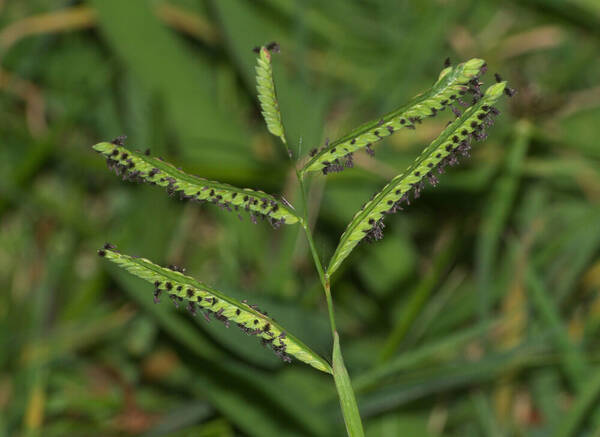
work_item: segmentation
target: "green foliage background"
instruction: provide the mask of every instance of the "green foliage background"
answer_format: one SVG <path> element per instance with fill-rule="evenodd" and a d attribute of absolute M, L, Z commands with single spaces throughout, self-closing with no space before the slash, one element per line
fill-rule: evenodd
<path fill-rule="evenodd" d="M 266 130 L 255 99 L 253 47 L 276 39 L 283 51 L 274 57 L 275 78 L 290 148 L 302 154 L 401 104 L 434 82 L 447 55 L 456 63 L 476 56 L 487 60 L 491 73 L 499 71 L 520 93 L 501 105 L 502 117 L 470 160 L 442 177 L 440 186 L 388 221 L 384 241 L 358 247 L 335 276 L 332 288 L 343 350 L 369 436 L 600 436 L 600 389 L 600 4 L 594 0 L 445 1 L 357 1 L 213 0 L 125 1 L 3 0 L 0 9 L 0 436 L 289 436 L 338 436 L 344 432 L 333 380 L 301 363 L 286 365 L 238 330 L 194 319 L 165 302 L 154 306 L 151 287 L 99 260 L 94 251 L 106 241 L 164 264 L 185 265 L 188 273 L 237 298 L 257 303 L 324 357 L 331 349 L 324 298 L 299 226 L 273 229 L 219 210 L 180 202 L 151 187 L 120 182 L 89 146 L 127 133 L 127 145 L 160 155 L 193 174 L 284 195 L 297 205 L 298 194 L 286 152 Z M 327 261 L 352 214 L 442 130 L 450 115 L 444 114 L 411 131 L 399 132 L 377 147 L 375 160 L 360 153 L 355 170 L 312 179 L 310 204 L 315 215 L 318 250 Z"/>

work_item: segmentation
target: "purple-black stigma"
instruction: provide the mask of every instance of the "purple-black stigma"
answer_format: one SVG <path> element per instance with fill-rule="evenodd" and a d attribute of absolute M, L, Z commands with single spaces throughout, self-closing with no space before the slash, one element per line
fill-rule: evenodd
<path fill-rule="evenodd" d="M 125 140 L 127 139 L 127 135 L 121 135 L 112 140 L 111 143 L 118 146 L 122 146 L 121 147 L 125 145 Z"/>

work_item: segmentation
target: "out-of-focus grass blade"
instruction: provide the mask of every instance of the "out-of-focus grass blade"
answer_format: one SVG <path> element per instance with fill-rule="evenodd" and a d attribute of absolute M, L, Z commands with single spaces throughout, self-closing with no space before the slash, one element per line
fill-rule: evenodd
<path fill-rule="evenodd" d="M 502 232 L 517 192 L 522 165 L 528 149 L 531 132 L 531 127 L 528 122 L 522 121 L 517 125 L 516 136 L 508 153 L 502 175 L 496 183 L 484 213 L 477 243 L 476 252 L 476 272 L 481 314 L 482 319 L 488 317 L 492 303 L 491 291 L 493 280 L 493 271 Z"/>
<path fill-rule="evenodd" d="M 488 322 L 481 325 L 466 329 L 457 333 L 449 335 L 441 340 L 426 344 L 416 349 L 408 351 L 377 367 L 360 375 L 354 379 L 353 385 L 358 393 L 374 385 L 383 381 L 387 378 L 427 361 L 448 355 L 454 355 L 460 348 L 470 341 L 475 340 L 488 332 L 492 327 L 496 326 L 501 322 Z"/>
<path fill-rule="evenodd" d="M 122 1 L 118 0 L 95 0 L 91 2 L 97 10 L 100 29 L 113 50 L 118 54 L 125 64 L 145 86 L 159 95 L 163 100 L 168 118 L 183 146 L 181 150 L 186 158 L 204 169 L 226 173 L 239 178 L 253 168 L 253 163 L 246 151 L 246 141 L 239 121 L 216 110 L 211 94 L 213 84 L 211 67 L 200 51 L 191 52 L 162 24 L 153 11 L 152 3 L 141 0 Z"/>
<path fill-rule="evenodd" d="M 333 363 L 333 374 L 347 431 L 350 437 L 363 437 L 364 433 L 359 411 L 349 376 L 344 364 L 339 342 L 339 336 L 337 332 L 334 332 Z"/>
<path fill-rule="evenodd" d="M 390 383 L 379 389 L 359 397 L 361 403 L 363 417 L 367 417 L 391 410 L 408 402 L 425 397 L 434 393 L 446 392 L 452 389 L 466 387 L 492 380 L 502 374 L 516 370 L 534 363 L 538 354 L 546 348 L 547 341 L 539 338 L 534 341 L 523 344 L 509 352 L 487 356 L 478 361 L 456 361 L 440 367 L 422 368 L 408 374 L 403 374 L 400 382 Z"/>
<path fill-rule="evenodd" d="M 558 311 L 547 292 L 545 286 L 531 266 L 526 273 L 526 280 L 533 304 L 541 317 L 551 330 L 557 346 L 563 360 L 565 372 L 568 376 L 569 380 L 580 393 L 587 382 L 588 368 L 584 357 L 568 336 L 568 332 L 561 319 Z"/>
<path fill-rule="evenodd" d="M 459 240 L 456 237 L 456 233 L 452 231 L 452 235 L 446 235 L 445 247 L 441 248 L 436 257 L 430 272 L 422 279 L 410 295 L 404 305 L 398 321 L 393 328 L 383 347 L 379 358 L 382 362 L 390 359 L 394 354 L 426 302 L 428 298 L 438 283 L 441 277 L 447 269 L 458 249 Z"/>
<path fill-rule="evenodd" d="M 600 370 L 596 370 L 594 374 L 586 380 L 586 384 L 583 390 L 565 417 L 553 435 L 553 437 L 568 437 L 576 435 L 576 433 L 582 421 L 586 418 L 586 414 L 593 406 L 600 395 Z"/>

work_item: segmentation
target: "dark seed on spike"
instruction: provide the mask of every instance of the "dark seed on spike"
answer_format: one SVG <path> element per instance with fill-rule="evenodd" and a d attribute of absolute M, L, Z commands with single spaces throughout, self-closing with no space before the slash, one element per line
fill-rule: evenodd
<path fill-rule="evenodd" d="M 502 82 L 502 80 L 501 76 L 497 73 L 494 74 L 494 76 L 497 83 Z"/>
<path fill-rule="evenodd" d="M 155 281 L 154 284 L 155 288 L 158 288 L 161 284 L 161 282 L 159 281 Z"/>
<path fill-rule="evenodd" d="M 447 68 L 451 66 L 451 62 L 449 57 L 447 57 L 444 62 L 444 68 Z"/>
<path fill-rule="evenodd" d="M 176 287 L 177 292 L 178 291 L 181 291 L 182 290 L 182 286 L 180 285 Z"/>
<path fill-rule="evenodd" d="M 241 314 L 241 310 L 240 309 L 236 309 L 235 313 L 239 316 Z"/>
<path fill-rule="evenodd" d="M 454 143 L 458 143 L 459 141 L 459 137 L 455 135 L 455 136 L 452 137 L 452 140 Z"/>
<path fill-rule="evenodd" d="M 194 290 L 190 288 L 188 289 L 187 290 L 187 296 L 190 298 L 194 296 Z"/>
<path fill-rule="evenodd" d="M 150 154 L 150 150 L 149 148 L 145 150 L 144 154 L 147 156 L 151 155 Z"/>
<path fill-rule="evenodd" d="M 120 146 L 124 146 L 124 143 L 127 138 L 127 136 L 125 135 L 121 135 L 112 140 L 111 143 Z"/>
<path fill-rule="evenodd" d="M 473 128 L 475 128 L 479 125 L 478 124 L 476 121 L 472 121 L 474 122 L 471 122 L 470 126 Z"/>
<path fill-rule="evenodd" d="M 406 122 L 406 120 L 402 118 L 401 120 L 400 118 L 400 124 L 404 125 Z"/>
<path fill-rule="evenodd" d="M 413 174 L 418 177 L 420 176 L 420 172 L 418 171 L 417 171 Z"/>
<path fill-rule="evenodd" d="M 111 156 L 117 156 L 119 153 L 117 149 L 113 149 L 112 153 L 111 151 Z"/>
<path fill-rule="evenodd" d="M 469 132 L 465 129 L 464 128 L 461 132 L 461 135 L 466 136 L 468 133 Z"/>
<path fill-rule="evenodd" d="M 268 323 L 266 323 L 263 328 L 264 333 L 265 332 L 269 332 L 270 330 L 270 324 Z"/>
<path fill-rule="evenodd" d="M 354 139 L 352 139 L 350 143 L 350 144 L 354 145 L 352 144 L 355 144 L 356 140 Z"/>
<path fill-rule="evenodd" d="M 166 282 L 165 287 L 168 289 L 166 290 L 171 290 L 173 287 L 172 283 L 168 282 Z"/>
<path fill-rule="evenodd" d="M 98 255 L 102 257 L 104 257 L 106 255 L 106 251 L 101 249 L 99 250 L 98 251 Z"/>
<path fill-rule="evenodd" d="M 122 161 L 123 160 L 126 160 L 128 157 L 129 156 L 127 152 L 123 152 L 121 156 Z"/>
<path fill-rule="evenodd" d="M 255 326 L 256 325 L 259 323 L 259 320 L 256 319 L 255 318 L 253 322 Z"/>

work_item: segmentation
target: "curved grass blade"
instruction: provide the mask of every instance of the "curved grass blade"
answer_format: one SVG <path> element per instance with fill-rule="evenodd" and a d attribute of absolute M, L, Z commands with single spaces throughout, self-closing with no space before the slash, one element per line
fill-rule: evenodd
<path fill-rule="evenodd" d="M 460 97 L 471 91 L 477 100 L 480 96 L 478 77 L 487 70 L 484 60 L 475 58 L 454 67 L 447 67 L 441 73 L 436 83 L 428 90 L 418 95 L 405 105 L 385 115 L 379 119 L 365 123 L 346 135 L 318 151 L 311 152 L 312 158 L 301 170 L 301 174 L 321 170 L 325 174 L 339 171 L 352 166 L 352 153 L 365 147 L 368 153 L 373 153 L 371 149 L 372 145 L 402 128 L 415 128 L 415 123 L 419 122 L 424 118 L 434 116 L 438 113 L 454 103 L 463 103 Z"/>
<path fill-rule="evenodd" d="M 188 309 L 194 316 L 199 308 L 209 321 L 211 315 L 216 319 L 223 322 L 228 326 L 231 321 L 248 334 L 260 337 L 263 345 L 268 346 L 284 361 L 291 362 L 291 355 L 325 373 L 332 373 L 331 366 L 324 360 L 299 340 L 285 331 L 281 326 L 255 306 L 240 302 L 217 291 L 184 274 L 175 267 L 169 269 L 161 267 L 144 258 L 130 256 L 120 253 L 111 244 L 106 244 L 98 253 L 136 276 L 155 285 L 154 300 L 158 302 L 161 294 L 166 292 L 176 305 L 186 300 Z"/>
<path fill-rule="evenodd" d="M 333 375 L 347 432 L 349 437 L 364 437 L 364 433 L 360 415 L 355 396 L 348 373 L 345 366 L 341 352 L 338 333 L 335 330 L 334 335 L 333 362 Z"/>
<path fill-rule="evenodd" d="M 126 149 L 116 141 L 113 143 L 104 142 L 94 145 L 93 149 L 106 157 L 108 166 L 125 179 L 165 187 L 170 195 L 179 194 L 180 198 L 203 202 L 211 202 L 230 211 L 244 210 L 250 213 L 251 219 L 256 223 L 256 216 L 266 218 L 274 227 L 278 227 L 282 224 L 293 224 L 303 220 L 287 202 L 279 201 L 272 196 L 261 191 L 248 189 L 243 189 L 219 182 L 206 180 L 186 173 L 163 161 L 159 158 L 155 158 L 146 154 Z"/>
<path fill-rule="evenodd" d="M 359 242 L 365 238 L 370 241 L 382 239 L 383 233 L 383 219 L 385 215 L 401 210 L 403 203 L 410 204 L 409 194 L 413 192 L 414 198 L 418 198 L 426 178 L 434 187 L 439 181 L 433 173 L 436 168 L 442 174 L 446 165 L 457 165 L 459 153 L 468 157 L 471 139 L 482 140 L 486 138 L 484 128 L 492 124 L 492 116 L 499 113 L 492 105 L 498 100 L 506 86 L 506 82 L 500 82 L 488 88 L 484 96 L 447 127 L 421 154 L 404 172 L 393 179 L 361 209 L 355 215 L 342 236 L 334 254 L 331 259 L 327 272 L 330 276 Z"/>
<path fill-rule="evenodd" d="M 265 46 L 258 48 L 259 56 L 257 59 L 256 76 L 258 97 L 262 110 L 262 114 L 265 120 L 268 129 L 273 135 L 278 136 L 287 148 L 287 143 L 282 122 L 279 106 L 276 95 L 271 62 L 271 50 L 278 51 L 279 47 L 276 43 L 272 43 L 265 47 Z"/>

